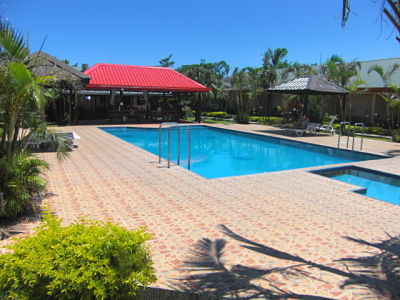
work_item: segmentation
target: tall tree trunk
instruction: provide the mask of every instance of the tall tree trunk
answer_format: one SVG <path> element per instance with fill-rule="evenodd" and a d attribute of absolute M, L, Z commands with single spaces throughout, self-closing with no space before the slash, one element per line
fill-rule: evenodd
<path fill-rule="evenodd" d="M 393 129 L 392 122 L 392 117 L 390 105 L 390 100 L 386 102 L 387 114 L 387 122 L 389 131 L 393 142 L 397 142 L 397 137 Z"/>
<path fill-rule="evenodd" d="M 15 128 L 16 122 L 16 116 L 11 114 L 10 113 L 10 117 L 9 122 L 7 126 L 8 127 L 7 138 L 6 156 L 9 157 L 11 156 L 12 150 L 12 142 L 14 135 Z"/>
<path fill-rule="evenodd" d="M 16 152 L 19 145 L 18 146 L 19 134 L 20 127 L 17 124 L 14 131 L 14 133 L 12 141 L 12 150 L 10 151 L 15 152 Z"/>
<path fill-rule="evenodd" d="M 8 130 L 7 125 L 6 127 L 7 122 L 7 118 L 5 118 L 3 129 L 2 135 L 1 138 L 1 142 L 0 146 L 1 148 L 1 152 L 5 152 L 6 150 L 6 138 Z"/>

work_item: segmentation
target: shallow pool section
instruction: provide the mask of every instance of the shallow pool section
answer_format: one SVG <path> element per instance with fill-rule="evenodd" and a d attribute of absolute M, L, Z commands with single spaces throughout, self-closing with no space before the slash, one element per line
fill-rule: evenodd
<path fill-rule="evenodd" d="M 353 191 L 377 199 L 385 201 L 393 204 L 400 205 L 400 176 L 398 176 L 369 169 L 353 166 L 313 171 L 311 172 L 337 180 L 361 187 Z"/>
<path fill-rule="evenodd" d="M 208 179 L 222 177 L 235 176 L 278 171 L 359 161 L 386 158 L 381 156 L 355 152 L 282 139 L 203 126 L 190 126 L 190 156 L 191 170 Z M 103 130 L 134 145 L 142 148 L 158 156 L 159 138 L 159 130 L 155 128 L 109 127 L 99 127 Z M 171 128 L 170 135 L 171 162 L 176 164 L 178 156 L 178 135 L 180 140 L 180 166 L 187 168 L 188 164 L 188 126 L 182 126 L 178 128 Z M 168 129 L 164 128 L 162 132 L 162 158 L 167 160 L 168 138 Z"/>

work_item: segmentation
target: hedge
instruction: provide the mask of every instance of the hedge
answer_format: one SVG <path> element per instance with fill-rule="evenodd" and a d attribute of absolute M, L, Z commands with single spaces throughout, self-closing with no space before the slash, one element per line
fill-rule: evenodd
<path fill-rule="evenodd" d="M 202 114 L 204 115 L 202 116 L 214 117 L 212 118 L 223 119 L 228 119 L 232 117 L 226 112 L 206 112 Z"/>
<path fill-rule="evenodd" d="M 389 130 L 381 127 L 363 127 L 365 128 L 356 127 L 356 132 L 358 133 L 362 133 L 378 135 L 390 136 L 391 135 Z M 340 128 L 340 124 L 334 124 L 333 127 L 337 132 Z M 346 131 L 349 125 L 345 125 Z M 353 129 L 352 127 L 351 129 Z"/>

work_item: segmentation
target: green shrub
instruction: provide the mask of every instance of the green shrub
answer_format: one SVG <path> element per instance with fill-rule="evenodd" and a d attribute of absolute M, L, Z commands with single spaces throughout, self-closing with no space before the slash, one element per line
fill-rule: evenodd
<path fill-rule="evenodd" d="M 249 121 L 253 122 L 257 122 L 258 123 L 263 124 L 264 117 L 256 116 L 250 116 L 249 119 Z"/>
<path fill-rule="evenodd" d="M 203 114 L 205 115 L 203 116 L 214 117 L 212 118 L 222 119 L 226 119 L 230 117 L 227 113 L 228 112 L 208 112 Z"/>
<path fill-rule="evenodd" d="M 258 124 L 274 124 L 272 125 L 283 124 L 284 122 L 284 118 L 280 117 L 272 117 L 254 116 L 249 117 L 250 121 L 260 123 Z M 265 123 L 264 122 L 265 120 Z"/>
<path fill-rule="evenodd" d="M 390 136 L 390 131 L 387 129 L 380 127 L 366 127 L 362 128 L 358 127 L 357 129 L 356 127 L 356 132 L 360 133 L 364 133 L 378 135 Z M 333 129 L 334 127 L 335 131 L 338 131 L 340 127 L 340 124 L 333 124 Z M 345 131 L 346 133 L 348 129 L 348 125 L 345 125 Z M 353 126 L 351 126 L 351 130 L 353 130 Z"/>
<path fill-rule="evenodd" d="M 18 241 L 9 248 L 14 252 L 0 255 L 0 299 L 129 299 L 135 296 L 138 289 L 155 281 L 149 249 L 143 243 L 150 238 L 150 235 L 141 229 L 134 231 L 130 231 L 109 222 L 99 222 L 82 219 L 68 226 L 62 227 L 59 219 L 47 213 L 42 224 L 38 227 L 33 235 Z"/>
<path fill-rule="evenodd" d="M 248 124 L 249 122 L 249 118 L 250 118 L 248 114 L 244 112 L 238 112 L 238 113 L 235 117 L 236 122 L 238 122 L 240 124 Z"/>
<path fill-rule="evenodd" d="M 24 212 L 30 208 L 34 208 L 34 203 L 39 194 L 45 190 L 46 184 L 45 180 L 40 176 L 43 170 L 47 168 L 48 166 L 46 162 L 39 159 L 35 156 L 25 152 L 21 152 L 13 155 L 9 158 L 3 157 L 0 158 L 0 217 L 13 217 Z"/>
<path fill-rule="evenodd" d="M 284 118 L 280 117 L 270 117 L 267 122 L 269 122 L 271 124 L 281 124 L 285 122 Z"/>

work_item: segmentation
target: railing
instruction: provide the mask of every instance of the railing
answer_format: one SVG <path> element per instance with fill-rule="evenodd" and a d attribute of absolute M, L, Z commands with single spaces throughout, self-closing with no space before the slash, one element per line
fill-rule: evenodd
<path fill-rule="evenodd" d="M 161 164 L 162 156 L 162 130 L 163 126 L 168 126 L 168 130 L 167 151 L 167 167 L 170 168 L 171 158 L 171 128 L 176 127 L 177 129 L 177 165 L 181 165 L 180 164 L 181 132 L 181 127 L 183 126 L 175 122 L 166 122 L 160 124 L 159 129 L 159 164 Z M 186 129 L 187 127 L 188 141 L 188 168 L 190 171 L 190 157 L 191 143 L 190 141 L 191 137 L 191 133 L 190 126 L 185 126 Z"/>
<path fill-rule="evenodd" d="M 356 128 L 359 127 L 363 129 L 364 129 L 365 126 L 364 123 L 360 122 L 361 123 L 355 123 L 354 126 L 354 130 L 353 141 L 352 150 L 354 150 L 354 141 L 356 134 Z M 365 135 L 361 134 L 360 150 L 362 150 L 363 144 L 363 140 L 364 136 Z"/>
<path fill-rule="evenodd" d="M 342 133 L 344 133 L 345 125 L 348 125 L 347 138 L 347 143 L 346 148 L 348 148 L 350 132 L 350 122 L 340 122 L 340 126 L 338 134 L 338 137 L 337 148 L 340 148 L 340 141 Z"/>
<path fill-rule="evenodd" d="M 350 135 L 354 136 L 353 137 L 352 142 L 352 151 L 354 151 L 355 140 L 356 136 L 356 128 L 364 128 L 364 123 L 355 123 L 352 127 L 350 123 L 351 122 L 341 122 L 340 125 L 339 134 L 338 132 L 337 148 L 340 148 L 340 145 L 341 135 L 345 134 L 346 125 L 348 125 L 347 128 L 347 136 L 346 149 L 350 148 L 349 147 L 349 143 Z M 360 150 L 362 150 L 363 144 L 363 135 L 361 135 Z"/>

